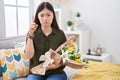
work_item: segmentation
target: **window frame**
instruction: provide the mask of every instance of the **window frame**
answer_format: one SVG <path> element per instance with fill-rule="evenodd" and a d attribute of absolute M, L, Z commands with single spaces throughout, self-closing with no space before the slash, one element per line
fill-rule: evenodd
<path fill-rule="evenodd" d="M 29 4 L 28 7 L 27 6 L 20 6 L 20 5 L 17 5 L 17 2 L 16 2 L 16 5 L 9 5 L 9 4 L 4 4 L 4 0 L 1 0 L 0 4 L 2 4 L 2 5 L 0 5 L 0 7 L 3 7 L 1 8 L 0 12 L 2 12 L 1 14 L 3 15 L 0 15 L 1 18 L 2 18 L 0 21 L 3 20 L 2 22 L 0 23 L 0 29 L 2 29 L 0 31 L 2 31 L 2 33 L 0 34 L 0 39 L 9 39 L 9 38 L 16 38 L 17 37 L 25 36 L 26 34 L 22 35 L 19 34 L 19 30 L 18 30 L 19 29 L 19 26 L 18 26 L 18 8 L 28 8 L 29 9 L 29 24 L 30 24 L 31 16 L 32 16 L 32 10 L 31 9 L 32 9 L 32 5 L 33 5 L 33 0 L 29 0 Z M 10 36 L 8 37 L 6 36 L 6 24 L 5 24 L 5 6 L 16 7 L 16 13 L 15 14 L 16 14 L 16 19 L 17 21 L 16 21 L 17 23 L 16 24 L 17 24 L 16 26 L 17 27 L 17 35 L 14 36 Z M 16 1 L 17 1 L 17 0 Z M 2 24 L 1 23 L 2 23 Z M 29 26 L 28 27 L 29 27 Z M 26 32 L 27 33 L 27 32 Z"/>

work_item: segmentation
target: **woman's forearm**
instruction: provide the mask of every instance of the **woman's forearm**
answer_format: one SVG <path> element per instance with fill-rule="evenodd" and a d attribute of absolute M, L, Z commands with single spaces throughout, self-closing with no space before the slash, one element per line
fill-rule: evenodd
<path fill-rule="evenodd" d="M 32 58 L 34 54 L 34 50 L 33 39 L 28 38 L 27 41 L 25 48 L 25 52 L 27 57 L 30 59 Z"/>
<path fill-rule="evenodd" d="M 84 67 L 85 65 L 81 63 L 79 63 L 73 60 L 66 60 L 65 63 L 65 65 L 75 69 L 80 69 Z"/>
<path fill-rule="evenodd" d="M 25 52 L 27 57 L 31 59 L 34 55 L 34 48 L 33 41 L 34 33 L 38 26 L 34 21 L 35 21 L 34 17 L 32 15 L 32 23 L 30 25 L 29 32 L 28 30 L 27 39 L 28 37 L 27 42 L 25 48 Z"/>

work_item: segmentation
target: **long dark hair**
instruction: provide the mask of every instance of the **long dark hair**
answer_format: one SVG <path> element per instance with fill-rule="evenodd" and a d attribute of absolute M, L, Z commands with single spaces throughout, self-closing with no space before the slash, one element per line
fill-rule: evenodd
<path fill-rule="evenodd" d="M 35 18 L 35 23 L 40 27 L 41 27 L 41 23 L 39 21 L 38 17 L 38 13 L 42 11 L 42 10 L 46 8 L 53 12 L 53 20 L 51 25 L 54 29 L 55 28 L 59 29 L 59 27 L 57 23 L 54 9 L 52 5 L 48 2 L 44 2 L 40 3 L 40 4 L 37 9 L 36 11 Z"/>

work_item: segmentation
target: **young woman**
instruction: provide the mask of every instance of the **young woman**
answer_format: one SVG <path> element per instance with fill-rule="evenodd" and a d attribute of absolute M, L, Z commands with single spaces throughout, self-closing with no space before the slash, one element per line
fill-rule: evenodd
<path fill-rule="evenodd" d="M 35 17 L 32 22 L 30 26 L 30 27 L 27 37 L 27 41 L 26 45 L 25 52 L 28 58 L 30 58 L 30 68 L 32 68 L 42 63 L 43 62 L 39 61 L 39 57 L 42 55 L 44 55 L 47 50 L 48 52 L 50 48 L 54 50 L 55 50 L 62 44 L 66 41 L 66 38 L 64 32 L 61 30 L 60 30 L 56 20 L 55 13 L 52 5 L 48 2 L 42 2 L 38 7 L 36 12 Z M 67 77 L 64 71 L 63 72 L 63 68 L 66 67 L 62 65 L 56 66 L 52 66 L 50 65 L 46 67 L 46 71 L 47 70 L 45 75 L 41 75 L 35 74 L 32 73 L 27 76 L 27 80 L 57 80 L 55 79 L 60 80 L 67 80 Z"/>

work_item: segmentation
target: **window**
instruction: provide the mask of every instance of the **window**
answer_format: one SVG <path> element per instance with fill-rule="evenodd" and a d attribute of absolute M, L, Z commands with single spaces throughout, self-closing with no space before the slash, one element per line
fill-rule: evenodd
<path fill-rule="evenodd" d="M 10 37 L 14 36 L 25 35 L 27 33 L 29 26 L 29 13 L 30 15 L 29 11 L 30 13 L 29 8 L 30 8 L 29 1 L 31 0 L 3 0 L 4 2 L 4 6 L 5 20 L 5 31 L 6 37 Z"/>

